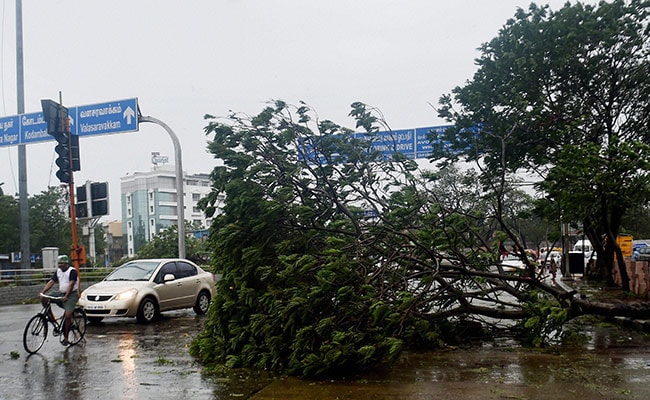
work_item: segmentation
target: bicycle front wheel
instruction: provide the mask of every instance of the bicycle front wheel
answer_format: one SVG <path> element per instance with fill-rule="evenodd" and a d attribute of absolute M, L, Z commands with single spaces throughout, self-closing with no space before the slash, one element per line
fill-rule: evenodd
<path fill-rule="evenodd" d="M 70 329 L 70 334 L 69 341 L 71 345 L 75 345 L 82 341 L 84 337 L 86 330 L 86 326 L 87 320 L 85 312 L 82 308 L 76 308 L 73 312 L 72 319 L 72 323 Z"/>
<path fill-rule="evenodd" d="M 38 314 L 30 319 L 25 328 L 23 338 L 23 344 L 26 351 L 31 354 L 38 352 L 41 348 L 46 340 L 48 331 L 47 320 L 45 316 Z"/>

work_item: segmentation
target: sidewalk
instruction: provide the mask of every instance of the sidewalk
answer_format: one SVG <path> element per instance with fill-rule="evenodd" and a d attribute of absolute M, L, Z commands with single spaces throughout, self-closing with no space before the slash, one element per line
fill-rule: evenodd
<path fill-rule="evenodd" d="M 578 296 L 585 296 L 589 299 L 593 299 L 604 302 L 613 301 L 623 303 L 625 301 L 618 298 L 623 296 L 623 290 L 615 288 L 608 289 L 598 286 L 586 280 L 583 280 L 581 275 L 570 278 L 559 277 L 555 282 L 567 291 L 576 290 Z M 628 317 L 611 317 L 614 322 L 622 326 L 635 329 L 643 332 L 650 333 L 650 319 L 636 319 Z M 641 299 L 635 299 L 631 296 L 629 299 L 630 302 L 637 301 L 646 303 L 649 300 Z"/>

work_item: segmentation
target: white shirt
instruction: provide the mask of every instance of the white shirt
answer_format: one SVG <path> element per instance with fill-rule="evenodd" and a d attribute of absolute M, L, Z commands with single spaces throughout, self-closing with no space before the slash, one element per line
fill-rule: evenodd
<path fill-rule="evenodd" d="M 76 291 L 78 288 L 77 270 L 69 266 L 67 270 L 63 271 L 58 267 L 56 271 L 52 278 L 53 281 L 58 282 L 59 286 L 59 292 L 66 294 L 70 284 L 74 282 Z"/>

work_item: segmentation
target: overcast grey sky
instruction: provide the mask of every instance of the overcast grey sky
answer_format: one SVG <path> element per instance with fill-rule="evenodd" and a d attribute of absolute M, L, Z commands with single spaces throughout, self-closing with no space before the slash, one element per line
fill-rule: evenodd
<path fill-rule="evenodd" d="M 144 0 L 93 1 L 89 0 L 23 0 L 25 113 L 39 112 L 41 99 L 57 99 L 61 91 L 65 106 L 79 106 L 137 97 L 142 114 L 162 120 L 173 129 L 181 142 L 184 170 L 189 173 L 209 173 L 217 162 L 207 153 L 204 114 L 224 116 L 231 110 L 255 115 L 270 99 L 281 99 L 293 104 L 304 101 L 316 110 L 319 116 L 353 128 L 355 123 L 347 116 L 352 102 L 362 101 L 380 109 L 394 130 L 444 124 L 428 103 L 436 104 L 439 97 L 472 77 L 479 46 L 493 38 L 518 7 L 527 8 L 531 1 L 521 0 L 191 0 L 182 1 Z M 82 170 L 74 175 L 77 186 L 87 181 L 109 181 L 111 216 L 103 220 L 122 219 L 119 198 L 120 176 L 151 169 L 151 152 L 159 152 L 174 160 L 173 144 L 164 129 L 147 122 L 137 132 L 81 138 L 80 149 Z M 0 116 L 17 115 L 15 0 L 2 0 L 1 29 Z M 29 195 L 34 195 L 59 182 L 55 176 L 53 142 L 26 145 Z M 0 147 L 0 181 L 6 194 L 18 193 L 17 147 Z M 537 2 L 558 10 L 566 0 Z"/>

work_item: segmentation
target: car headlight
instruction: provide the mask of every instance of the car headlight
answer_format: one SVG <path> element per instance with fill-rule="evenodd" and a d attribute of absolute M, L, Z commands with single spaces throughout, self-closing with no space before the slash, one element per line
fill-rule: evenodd
<path fill-rule="evenodd" d="M 130 290 L 123 292 L 115 296 L 115 300 L 127 300 L 135 297 L 137 293 L 137 290 L 135 289 L 130 289 Z"/>

